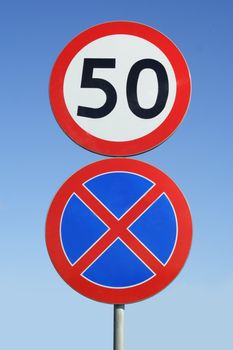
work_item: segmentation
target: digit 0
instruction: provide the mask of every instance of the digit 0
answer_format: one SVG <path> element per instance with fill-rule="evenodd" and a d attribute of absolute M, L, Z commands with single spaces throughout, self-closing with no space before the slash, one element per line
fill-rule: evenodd
<path fill-rule="evenodd" d="M 127 98 L 129 107 L 132 112 L 133 113 L 140 118 L 145 119 L 150 119 L 156 116 L 161 113 L 165 106 L 167 101 L 168 95 L 168 77 L 165 69 L 163 65 L 159 62 L 155 60 L 151 59 L 144 59 L 135 63 L 132 67 L 129 73 L 127 81 Z M 138 79 L 140 74 L 144 69 L 152 69 L 156 73 L 158 81 L 158 94 L 157 98 L 153 107 L 147 109 L 140 106 L 138 101 L 137 90 Z"/>

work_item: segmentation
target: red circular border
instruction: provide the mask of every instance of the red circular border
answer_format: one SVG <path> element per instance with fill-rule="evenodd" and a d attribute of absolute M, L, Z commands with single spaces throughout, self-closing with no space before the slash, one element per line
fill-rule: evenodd
<path fill-rule="evenodd" d="M 152 28 L 142 24 L 131 22 L 110 22 L 95 26 L 83 32 L 73 39 L 64 49 L 59 56 L 53 68 L 50 81 L 50 100 L 53 112 L 60 126 L 73 141 L 85 148 L 96 153 L 113 156 L 127 156 L 142 153 L 151 149 L 163 142 L 174 132 L 181 122 L 185 114 L 189 104 L 191 92 L 191 81 L 188 67 L 182 55 L 175 45 L 165 36 L 158 31 Z M 150 133 L 137 139 L 129 141 L 109 141 L 98 138 L 88 133 L 75 123 L 66 106 L 63 93 L 63 84 L 65 75 L 68 67 L 71 61 L 80 50 L 91 42 L 105 36 L 113 35 L 116 34 L 126 34 L 140 37 L 159 47 L 169 60 L 173 68 L 176 77 L 177 85 L 176 97 L 172 108 L 168 116 L 160 126 Z"/>
<path fill-rule="evenodd" d="M 61 187 L 55 196 L 52 202 L 48 213 L 46 225 L 46 240 L 48 252 L 56 270 L 65 281 L 76 291 L 94 300 L 114 304 L 124 304 L 139 301 L 149 297 L 157 293 L 167 286 L 178 274 L 186 261 L 191 246 L 192 236 L 192 223 L 190 211 L 187 203 L 182 193 L 174 182 L 165 174 L 156 168 L 146 163 L 137 160 L 120 158 L 118 159 L 109 159 L 96 162 L 89 165 L 83 168 L 70 177 Z M 177 218 L 178 236 L 175 248 L 169 261 L 156 276 L 142 284 L 134 287 L 125 288 L 121 289 L 107 288 L 92 283 L 80 275 L 78 275 L 72 271 L 72 267 L 65 256 L 61 245 L 60 234 L 60 223 L 63 211 L 67 201 L 76 188 L 91 178 L 97 175 L 113 171 L 123 171 L 130 172 L 141 175 L 158 184 L 168 196 L 174 208 Z"/>

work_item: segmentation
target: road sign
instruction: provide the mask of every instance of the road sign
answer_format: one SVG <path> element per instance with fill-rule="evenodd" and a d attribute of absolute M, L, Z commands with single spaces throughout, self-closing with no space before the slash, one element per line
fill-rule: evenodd
<path fill-rule="evenodd" d="M 52 71 L 50 83 L 50 100 L 55 117 L 62 128 L 75 142 L 87 149 L 100 154 L 118 156 L 127 156 L 144 152 L 150 150 L 164 141 L 172 134 L 181 122 L 189 104 L 191 85 L 188 67 L 181 53 L 171 41 L 161 33 L 154 29 L 145 25 L 132 22 L 111 22 L 95 26 L 83 32 L 73 39 L 64 49 L 59 56 Z"/>
<path fill-rule="evenodd" d="M 146 163 L 136 160 L 119 158 L 103 160 L 89 165 L 83 168 L 70 177 L 61 187 L 53 200 L 48 214 L 46 226 L 46 239 L 49 255 L 56 269 L 63 279 L 74 289 L 84 295 L 95 300 L 115 304 L 123 304 L 142 300 L 153 295 L 163 289 L 176 277 L 186 260 L 191 244 L 192 228 L 190 211 L 182 193 L 171 179 L 161 171 Z"/>

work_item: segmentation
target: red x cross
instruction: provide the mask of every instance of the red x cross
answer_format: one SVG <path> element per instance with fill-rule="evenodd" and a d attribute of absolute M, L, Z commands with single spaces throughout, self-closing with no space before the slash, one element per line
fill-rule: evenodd
<path fill-rule="evenodd" d="M 158 273 L 163 265 L 129 230 L 128 228 L 147 208 L 161 196 L 162 192 L 159 186 L 154 185 L 150 190 L 135 203 L 131 209 L 122 216 L 119 220 L 95 197 L 83 186 L 79 187 L 76 194 L 109 228 L 109 229 L 77 262 L 74 266 L 75 271 L 80 274 L 87 268 L 118 238 L 120 238 L 155 274 Z"/>

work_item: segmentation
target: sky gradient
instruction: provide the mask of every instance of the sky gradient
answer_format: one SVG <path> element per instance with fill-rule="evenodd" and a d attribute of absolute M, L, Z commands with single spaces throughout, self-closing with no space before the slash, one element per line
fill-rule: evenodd
<path fill-rule="evenodd" d="M 80 32 L 96 24 L 114 20 L 126 20 L 140 22 L 155 28 L 170 38 L 182 52 L 188 64 L 192 79 L 192 95 L 189 109 L 183 122 L 166 142 L 149 152 L 133 157 L 154 165 L 171 177 L 181 189 L 190 205 L 194 227 L 191 253 L 181 273 L 164 291 L 142 302 L 126 306 L 125 339 L 126 349 L 168 349 L 181 350 L 208 349 L 215 350 L 232 348 L 233 268 L 232 180 L 233 176 L 232 156 L 233 140 L 232 75 L 233 71 L 232 16 L 233 4 L 229 1 L 172 1 L 158 2 L 150 0 L 138 1 L 46 1 L 34 2 L 22 0 L 5 2 L 1 7 L 0 19 L 1 53 L 1 145 L 0 240 L 1 290 L 0 294 L 1 326 L 0 348 L 7 350 L 52 349 L 91 349 L 95 347 L 104 350 L 112 347 L 112 306 L 92 301 L 76 293 L 61 279 L 51 264 L 45 244 L 45 220 L 50 203 L 58 189 L 68 177 L 83 166 L 104 158 L 81 148 L 68 138 L 58 125 L 51 111 L 48 94 L 49 77 L 55 60 L 65 45 Z"/>

